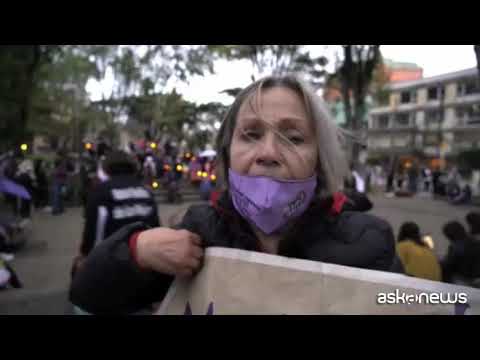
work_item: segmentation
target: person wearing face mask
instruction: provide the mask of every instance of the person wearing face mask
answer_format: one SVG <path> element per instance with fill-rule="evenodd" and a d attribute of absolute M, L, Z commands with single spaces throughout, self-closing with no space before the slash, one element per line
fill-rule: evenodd
<path fill-rule="evenodd" d="M 124 227 L 94 248 L 73 281 L 70 290 L 70 300 L 87 311 L 96 314 L 132 313 L 148 305 L 162 300 L 175 276 L 191 277 L 201 269 L 204 248 L 214 246 L 244 249 L 290 257 L 383 271 L 402 271 L 395 253 L 395 241 L 391 226 L 383 220 L 368 214 L 341 209 L 346 197 L 338 197 L 347 168 L 340 144 L 341 134 L 329 114 L 323 101 L 306 85 L 294 76 L 264 78 L 250 85 L 239 94 L 224 119 L 217 138 L 218 173 L 225 187 L 216 202 L 191 206 L 180 223 L 172 227 L 151 228 L 140 222 Z"/>

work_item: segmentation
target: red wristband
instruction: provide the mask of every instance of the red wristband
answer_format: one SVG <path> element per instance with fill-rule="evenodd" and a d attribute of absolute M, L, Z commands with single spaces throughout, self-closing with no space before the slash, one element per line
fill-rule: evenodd
<path fill-rule="evenodd" d="M 141 232 L 142 231 L 139 231 L 132 234 L 129 239 L 129 247 L 130 253 L 136 265 L 141 269 L 143 269 L 143 267 L 139 264 L 137 256 L 137 244 L 138 238 Z"/>
<path fill-rule="evenodd" d="M 333 194 L 334 201 L 330 210 L 330 214 L 333 215 L 337 215 L 341 213 L 344 204 L 347 200 L 347 197 L 341 192 L 337 192 Z"/>

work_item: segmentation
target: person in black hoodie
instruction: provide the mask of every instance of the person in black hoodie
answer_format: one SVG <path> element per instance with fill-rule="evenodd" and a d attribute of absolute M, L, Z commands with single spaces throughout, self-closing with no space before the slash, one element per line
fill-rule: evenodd
<path fill-rule="evenodd" d="M 224 180 L 225 188 L 219 200 L 213 204 L 192 205 L 180 223 L 170 228 L 153 228 L 142 222 L 131 224 L 117 231 L 94 248 L 72 282 L 70 298 L 73 303 L 93 314 L 108 314 L 131 313 L 163 299 L 175 276 L 190 278 L 201 269 L 204 247 L 217 246 L 264 252 L 289 257 L 384 271 L 400 271 L 395 253 L 395 241 L 391 226 L 382 219 L 360 212 L 345 211 L 335 206 L 334 195 L 339 189 L 347 169 L 339 140 L 340 132 L 331 118 L 323 101 L 303 82 L 292 76 L 264 78 L 250 85 L 239 94 L 224 119 L 217 138 L 218 173 Z"/>
<path fill-rule="evenodd" d="M 469 212 L 466 216 L 466 221 L 469 227 L 469 230 L 470 234 L 474 239 L 475 240 L 480 242 L 480 212 Z"/>
<path fill-rule="evenodd" d="M 35 193 L 34 201 L 36 208 L 46 207 L 48 203 L 48 180 L 45 171 L 44 167 L 44 163 L 42 159 L 36 159 L 34 163 L 34 170 L 36 178 L 36 182 Z"/>
<path fill-rule="evenodd" d="M 468 283 L 480 277 L 480 242 L 474 240 L 467 232 L 463 225 L 457 221 L 452 221 L 445 224 L 442 229 L 444 234 L 450 243 L 447 254 L 441 262 L 443 278 L 443 281 L 451 283 Z"/>
<path fill-rule="evenodd" d="M 109 177 L 107 181 L 98 184 L 89 194 L 85 210 L 85 222 L 83 234 L 78 256 L 75 258 L 72 270 L 72 277 L 77 269 L 96 245 L 126 225 L 137 222 L 142 222 L 151 227 L 161 226 L 156 205 L 153 195 L 136 177 L 136 164 L 127 154 L 118 151 L 110 153 L 104 164 L 105 170 Z"/>

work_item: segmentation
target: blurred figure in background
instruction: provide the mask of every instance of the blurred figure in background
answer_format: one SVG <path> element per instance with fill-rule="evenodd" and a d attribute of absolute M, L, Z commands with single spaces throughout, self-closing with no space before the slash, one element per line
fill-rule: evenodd
<path fill-rule="evenodd" d="M 55 165 L 53 173 L 51 198 L 52 196 L 52 215 L 58 215 L 64 212 L 63 193 L 65 186 L 66 186 L 68 174 L 67 169 L 67 161 L 65 157 L 60 153 L 55 161 Z"/>
<path fill-rule="evenodd" d="M 422 171 L 422 177 L 424 188 L 423 190 L 426 192 L 430 192 L 431 191 L 430 187 L 432 180 L 432 174 L 431 170 L 427 167 L 425 167 Z"/>
<path fill-rule="evenodd" d="M 461 178 L 460 178 L 455 190 L 453 186 L 452 188 L 453 189 L 449 194 L 449 202 L 453 205 L 461 205 L 468 204 L 471 202 L 472 196 L 472 191 L 470 185 L 465 179 Z"/>
<path fill-rule="evenodd" d="M 441 267 L 435 255 L 426 243 L 422 241 L 419 225 L 413 222 L 405 222 L 400 228 L 398 236 L 396 249 L 405 270 L 405 274 L 415 277 L 436 281 L 441 281 L 442 277 L 441 272 Z"/>
<path fill-rule="evenodd" d="M 356 211 L 365 212 L 371 210 L 373 206 L 373 204 L 363 190 L 365 190 L 364 184 L 363 180 L 354 169 L 353 164 L 350 167 L 350 174 L 344 180 L 344 188 L 342 192 L 345 194 L 345 201 L 343 205 L 343 210 L 348 211 Z"/>
<path fill-rule="evenodd" d="M 36 185 L 36 178 L 34 170 L 33 162 L 22 154 L 19 154 L 20 162 L 17 169 L 15 176 L 15 180 L 21 185 L 25 187 L 32 197 L 34 197 L 34 192 Z M 22 199 L 20 207 L 20 216 L 23 218 L 31 218 L 31 210 L 32 200 Z"/>
<path fill-rule="evenodd" d="M 476 242 L 470 237 L 462 224 L 457 221 L 451 221 L 444 225 L 442 230 L 450 243 L 446 257 L 441 262 L 443 277 L 444 282 L 468 285 L 476 279 L 480 277 L 480 243 Z"/>
<path fill-rule="evenodd" d="M 416 194 L 417 193 L 418 173 L 418 169 L 416 165 L 415 164 L 411 166 L 408 171 L 408 189 L 412 194 Z"/>
<path fill-rule="evenodd" d="M 480 241 L 480 212 L 469 212 L 466 216 L 466 221 L 469 227 L 470 236 L 476 241 Z"/>
<path fill-rule="evenodd" d="M 34 200 L 34 204 L 36 208 L 42 208 L 48 206 L 48 181 L 44 165 L 44 161 L 41 159 L 37 159 L 34 163 L 34 171 L 36 179 L 36 184 Z"/>

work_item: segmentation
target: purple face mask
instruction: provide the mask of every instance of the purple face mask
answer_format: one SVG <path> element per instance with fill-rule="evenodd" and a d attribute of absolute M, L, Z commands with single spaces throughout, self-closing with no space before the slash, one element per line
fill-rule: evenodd
<path fill-rule="evenodd" d="M 277 180 L 269 177 L 261 176 L 252 176 L 240 175 L 229 168 L 229 191 L 236 209 L 245 219 L 252 222 L 264 233 L 268 235 L 283 227 L 288 221 L 301 215 L 306 210 L 314 196 L 317 180 L 316 175 L 303 180 Z"/>

